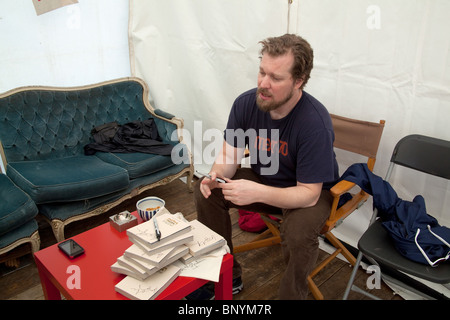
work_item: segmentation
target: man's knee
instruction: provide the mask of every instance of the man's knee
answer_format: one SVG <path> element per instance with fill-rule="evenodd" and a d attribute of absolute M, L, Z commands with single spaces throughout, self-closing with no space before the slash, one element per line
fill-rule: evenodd
<path fill-rule="evenodd" d="M 331 207 L 332 199 L 328 192 L 324 191 L 316 205 L 312 207 L 287 210 L 283 210 L 283 216 L 282 233 L 284 240 L 294 246 L 299 245 L 301 246 L 306 243 L 315 244 L 317 243 L 317 239 L 330 213 Z"/>
<path fill-rule="evenodd" d="M 303 215 L 301 211 L 296 211 L 298 212 L 293 212 L 288 216 L 285 215 L 285 218 L 282 224 L 281 230 L 281 234 L 283 243 L 291 247 L 302 247 L 316 244 L 320 229 L 323 224 L 320 225 L 320 222 L 310 221 Z"/>

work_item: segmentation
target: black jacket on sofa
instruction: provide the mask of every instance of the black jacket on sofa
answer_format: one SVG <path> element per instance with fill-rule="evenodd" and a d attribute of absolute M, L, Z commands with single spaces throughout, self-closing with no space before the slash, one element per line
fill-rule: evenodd
<path fill-rule="evenodd" d="M 84 149 L 86 155 L 92 155 L 99 151 L 103 152 L 126 153 L 138 152 L 162 155 L 171 155 L 173 146 L 166 143 L 162 143 L 162 140 L 158 133 L 156 124 L 152 118 L 144 121 L 136 121 L 121 125 L 116 122 L 111 122 L 94 128 L 91 133 L 95 141 L 85 146 Z"/>

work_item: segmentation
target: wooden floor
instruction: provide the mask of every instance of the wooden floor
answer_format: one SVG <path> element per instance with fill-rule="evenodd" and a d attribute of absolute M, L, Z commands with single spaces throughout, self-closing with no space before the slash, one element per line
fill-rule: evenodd
<path fill-rule="evenodd" d="M 282 259 L 280 246 L 274 246 L 237 254 L 243 269 L 243 276 L 244 290 L 233 297 L 237 300 L 278 300 L 278 288 L 285 266 Z M 153 195 L 165 199 L 167 208 L 171 213 L 182 212 L 188 221 L 197 218 L 192 193 L 188 192 L 185 184 L 179 179 L 165 186 L 160 186 L 123 203 L 119 206 L 99 216 L 90 218 L 83 221 L 75 222 L 66 227 L 65 236 L 68 238 L 100 224 L 108 222 L 108 217 L 124 210 L 134 211 L 136 201 L 146 196 Z M 0 300 L 10 299 L 15 300 L 39 300 L 44 299 L 37 270 L 31 254 L 25 254 L 20 260 L 19 268 L 8 267 L 3 262 L 0 266 Z M 333 263 L 320 272 L 315 278 L 316 283 L 326 299 L 331 300 L 338 300 L 342 298 L 344 291 L 352 269 L 348 264 L 335 258 Z M 255 236 L 255 234 L 242 231 L 239 227 L 237 209 L 231 212 L 233 227 L 233 240 L 235 245 L 247 242 Z M 39 219 L 41 242 L 41 249 L 56 243 L 49 225 L 44 221 Z M 394 295 L 392 291 L 383 283 L 381 289 L 375 289 L 371 292 L 384 300 L 401 299 L 398 295 Z M 360 269 L 355 282 L 359 287 L 364 288 L 369 275 Z M 364 295 L 352 292 L 348 299 L 355 300 L 365 299 Z M 329 255 L 321 250 L 318 261 L 319 262 Z M 15 251 L 27 251 L 26 246 Z M 313 300 L 311 293 L 307 298 Z"/>

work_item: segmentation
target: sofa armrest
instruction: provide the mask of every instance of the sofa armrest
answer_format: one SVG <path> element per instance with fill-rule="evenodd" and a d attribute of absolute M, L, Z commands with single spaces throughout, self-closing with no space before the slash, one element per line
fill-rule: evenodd
<path fill-rule="evenodd" d="M 172 114 L 164 111 L 160 109 L 155 109 L 154 111 L 156 115 L 158 115 L 164 118 L 169 119 L 169 120 L 174 118 L 176 116 Z"/>

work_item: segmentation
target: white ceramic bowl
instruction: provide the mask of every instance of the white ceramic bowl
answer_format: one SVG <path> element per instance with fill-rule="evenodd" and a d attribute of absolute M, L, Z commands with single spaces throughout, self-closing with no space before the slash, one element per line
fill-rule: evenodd
<path fill-rule="evenodd" d="M 164 200 L 157 197 L 150 196 L 152 197 L 147 197 L 142 199 L 137 202 L 136 207 L 140 217 L 145 221 L 147 221 L 151 219 L 155 214 L 165 206 L 165 202 Z"/>

